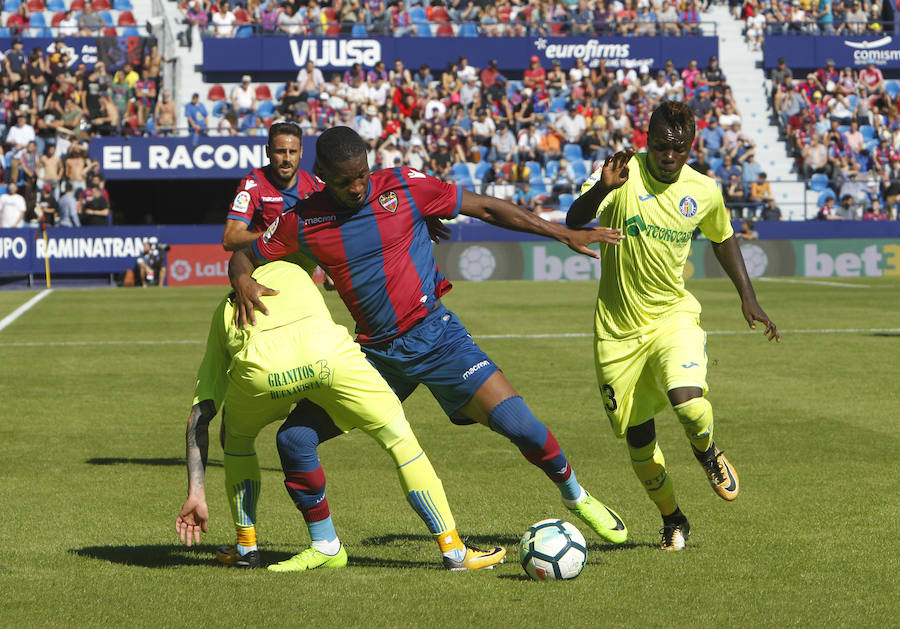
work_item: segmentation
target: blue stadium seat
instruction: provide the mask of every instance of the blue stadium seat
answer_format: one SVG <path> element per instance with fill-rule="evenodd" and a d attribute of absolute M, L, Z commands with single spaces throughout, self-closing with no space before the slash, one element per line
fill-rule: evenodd
<path fill-rule="evenodd" d="M 4 194 L 8 191 L 8 187 L 7 184 L 3 183 L 1 184 L 0 185 L 0 194 Z"/>
<path fill-rule="evenodd" d="M 875 138 L 876 133 L 873 126 L 867 124 L 859 127 L 859 130 L 863 137 L 864 141 L 869 141 Z"/>
<path fill-rule="evenodd" d="M 723 158 L 710 158 L 709 161 L 710 169 L 714 172 L 720 167 L 723 162 Z"/>
<path fill-rule="evenodd" d="M 212 110 L 212 116 L 219 117 L 223 117 L 229 105 L 228 101 L 218 101 L 213 105 Z"/>
<path fill-rule="evenodd" d="M 133 11 L 133 6 L 131 0 L 114 0 L 113 5 L 114 9 L 118 11 Z"/>
<path fill-rule="evenodd" d="M 253 35 L 253 25 L 243 25 L 238 27 L 235 33 L 234 38 L 251 38 Z"/>
<path fill-rule="evenodd" d="M 575 196 L 573 194 L 565 193 L 559 195 L 559 210 L 567 212 L 569 208 L 575 200 Z"/>
<path fill-rule="evenodd" d="M 425 9 L 420 6 L 415 6 L 409 9 L 410 23 L 416 26 L 418 37 L 432 37 L 432 30 L 427 17 Z"/>
<path fill-rule="evenodd" d="M 276 89 L 275 94 L 275 99 L 276 101 L 280 101 L 283 94 L 286 88 L 287 87 L 283 84 L 282 84 Z"/>
<path fill-rule="evenodd" d="M 588 167 L 583 159 L 576 159 L 571 164 L 572 170 L 574 177 L 577 182 L 583 182 L 587 180 L 590 175 L 588 171 Z"/>
<path fill-rule="evenodd" d="M 127 37 L 140 37 L 141 35 L 138 26 L 127 26 L 122 29 L 121 35 Z M 253 28 L 251 27 L 240 27 L 243 28 Z"/>
<path fill-rule="evenodd" d="M 825 203 L 828 198 L 836 198 L 835 192 L 831 188 L 827 188 L 819 194 L 817 201 L 817 207 L 822 207 Z"/>
<path fill-rule="evenodd" d="M 157 131 L 155 125 L 155 121 L 153 115 L 150 115 L 147 120 L 145 126 L 145 130 L 147 134 L 152 136 L 156 135 Z"/>
<path fill-rule="evenodd" d="M 353 24 L 351 31 L 351 35 L 354 37 L 367 37 L 368 33 L 365 24 L 355 23 L 357 24 Z"/>
<path fill-rule="evenodd" d="M 457 184 L 465 186 L 473 186 L 474 184 L 468 167 L 465 163 L 457 162 L 452 165 L 451 171 Z"/>
<path fill-rule="evenodd" d="M 563 154 L 566 159 L 571 162 L 579 161 L 583 159 L 583 156 L 581 148 L 578 144 L 570 143 L 566 143 L 563 148 Z"/>
<path fill-rule="evenodd" d="M 46 7 L 48 11 L 57 12 L 63 12 L 67 10 L 66 3 L 62 0 L 48 0 L 46 3 Z"/>
<path fill-rule="evenodd" d="M 267 100 L 265 101 L 261 101 L 258 105 L 257 114 L 263 118 L 267 118 L 274 115 L 275 106 L 273 102 Z"/>
<path fill-rule="evenodd" d="M 48 26 L 43 12 L 32 12 L 29 21 L 29 25 L 33 28 L 44 27 Z"/>
<path fill-rule="evenodd" d="M 563 96 L 553 98 L 550 102 L 549 108 L 551 112 L 561 112 L 566 110 L 568 103 L 568 98 Z"/>
<path fill-rule="evenodd" d="M 476 165 L 475 172 L 475 179 L 479 181 L 483 181 L 485 174 L 491 169 L 491 164 L 485 161 L 481 161 Z"/>
<path fill-rule="evenodd" d="M 3 0 L 3 11 L 13 13 L 17 11 L 21 3 L 21 0 Z"/>
<path fill-rule="evenodd" d="M 890 80 L 885 82 L 885 90 L 892 99 L 896 99 L 900 93 L 900 83 L 894 80 Z"/>
<path fill-rule="evenodd" d="M 852 94 L 848 96 L 848 102 L 850 106 L 851 111 L 855 109 L 858 100 L 858 96 L 856 94 Z"/>
<path fill-rule="evenodd" d="M 533 182 L 535 181 L 539 181 L 543 182 L 543 177 L 541 165 L 536 161 L 527 161 L 524 165 L 530 170 L 529 181 Z"/>
<path fill-rule="evenodd" d="M 551 181 L 555 181 L 559 174 L 560 166 L 559 161 L 555 160 L 551 160 L 546 163 L 545 170 L 546 177 Z"/>
<path fill-rule="evenodd" d="M 10 29 L 6 27 L 0 27 L 0 38 L 8 38 L 12 36 L 11 33 Z"/>
<path fill-rule="evenodd" d="M 460 25 L 460 28 L 458 34 L 459 37 L 478 37 L 479 35 L 477 27 L 474 23 L 469 22 L 465 22 Z"/>
<path fill-rule="evenodd" d="M 828 187 L 829 179 L 828 175 L 821 173 L 814 173 L 810 179 L 809 184 L 810 189 L 814 191 L 819 192 L 823 191 Z"/>
<path fill-rule="evenodd" d="M 532 191 L 536 197 L 546 196 L 549 194 L 546 185 L 541 181 L 531 181 L 530 184 Z"/>
<path fill-rule="evenodd" d="M 849 125 L 839 125 L 837 129 L 839 133 L 844 134 L 851 130 Z"/>

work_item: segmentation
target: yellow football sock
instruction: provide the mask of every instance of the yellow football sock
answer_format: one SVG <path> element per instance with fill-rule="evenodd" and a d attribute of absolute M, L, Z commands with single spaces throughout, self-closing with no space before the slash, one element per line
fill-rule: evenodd
<path fill-rule="evenodd" d="M 697 451 L 704 452 L 711 447 L 713 440 L 713 413 L 711 403 L 704 397 L 699 397 L 672 407 L 688 438 Z"/>
<path fill-rule="evenodd" d="M 388 453 L 396 464 L 399 478 L 409 503 L 434 535 L 456 530 L 456 525 L 440 480 L 437 476 L 427 456 L 421 448 L 410 428 L 406 418 L 401 414 L 387 425 L 368 432 Z"/>
<path fill-rule="evenodd" d="M 247 527 L 236 527 L 237 537 L 237 543 L 239 546 L 250 547 L 255 547 L 257 544 L 257 534 L 254 526 Z"/>
<path fill-rule="evenodd" d="M 236 435 L 230 432 L 226 425 L 226 438 L 224 452 L 225 484 L 234 523 L 237 529 L 252 527 L 256 524 L 256 511 L 261 488 L 261 475 L 258 460 L 254 447 L 254 439 Z"/>
<path fill-rule="evenodd" d="M 448 531 L 442 532 L 434 536 L 443 555 L 444 554 L 453 554 L 455 551 L 464 549 L 465 546 L 460 537 L 457 530 L 453 529 L 452 531 Z"/>
<path fill-rule="evenodd" d="M 639 448 L 628 446 L 632 467 L 651 500 L 656 504 L 661 513 L 665 515 L 673 513 L 677 507 L 674 495 L 674 486 L 666 471 L 664 456 L 655 438 L 649 445 Z"/>

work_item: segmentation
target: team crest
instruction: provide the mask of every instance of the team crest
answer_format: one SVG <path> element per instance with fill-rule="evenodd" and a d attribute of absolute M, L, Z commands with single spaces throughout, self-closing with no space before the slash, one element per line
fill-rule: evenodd
<path fill-rule="evenodd" d="M 696 215 L 698 208 L 697 202 L 691 196 L 686 196 L 681 199 L 678 206 L 681 214 L 686 218 L 691 218 Z"/>
<path fill-rule="evenodd" d="M 379 204 L 387 211 L 392 213 L 396 212 L 399 202 L 396 192 L 391 191 L 391 192 L 381 194 L 378 198 Z"/>

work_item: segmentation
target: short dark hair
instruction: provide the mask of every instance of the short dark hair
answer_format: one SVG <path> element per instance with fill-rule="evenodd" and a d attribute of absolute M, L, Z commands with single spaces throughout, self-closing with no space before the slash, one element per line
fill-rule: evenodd
<path fill-rule="evenodd" d="M 696 124 L 694 115 L 688 105 L 682 102 L 676 101 L 665 101 L 653 111 L 650 119 L 648 129 L 653 127 L 662 128 L 671 128 L 673 131 L 683 133 L 693 139 L 696 131 Z"/>
<path fill-rule="evenodd" d="M 318 166 L 328 168 L 336 164 L 347 161 L 367 153 L 369 147 L 357 132 L 347 126 L 337 126 L 325 130 L 318 138 L 316 142 L 316 162 Z"/>
<path fill-rule="evenodd" d="M 296 137 L 302 142 L 302 130 L 298 125 L 292 122 L 278 122 L 273 124 L 272 124 L 269 130 L 267 143 L 272 146 L 275 137 L 282 135 L 292 135 Z"/>

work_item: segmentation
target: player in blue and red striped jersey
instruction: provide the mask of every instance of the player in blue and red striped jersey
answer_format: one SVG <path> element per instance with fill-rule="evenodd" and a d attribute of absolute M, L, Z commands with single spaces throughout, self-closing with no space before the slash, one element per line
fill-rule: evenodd
<path fill-rule="evenodd" d="M 628 533 L 620 518 L 582 488 L 553 434 L 533 414 L 493 361 L 476 345 L 456 315 L 443 306 L 439 298 L 452 287 L 436 267 L 427 228 L 426 217 L 452 218 L 461 213 L 502 227 L 557 239 L 577 252 L 596 257 L 587 245 L 598 242 L 617 243 L 622 237 L 619 229 L 572 230 L 543 220 L 506 201 L 471 193 L 404 166 L 370 173 L 366 157 L 367 145 L 353 129 L 337 126 L 322 133 L 317 142 L 316 175 L 327 184 L 323 192 L 314 193 L 284 214 L 251 247 L 234 252 L 228 268 L 235 291 L 236 320 L 256 322 L 254 308 L 268 314 L 258 297 L 274 293 L 249 277 L 255 266 L 300 251 L 322 265 L 333 277 L 339 293 L 357 323 L 358 340 L 365 354 L 403 401 L 420 383 L 425 384 L 454 423 L 482 423 L 515 443 L 527 460 L 541 469 L 559 488 L 565 505 L 602 537 L 613 543 L 624 543 Z M 317 445 L 338 432 L 318 425 L 295 424 L 279 432 L 277 441 L 289 489 L 294 475 L 295 501 L 307 500 L 315 493 L 310 470 L 320 470 L 315 452 Z"/>

